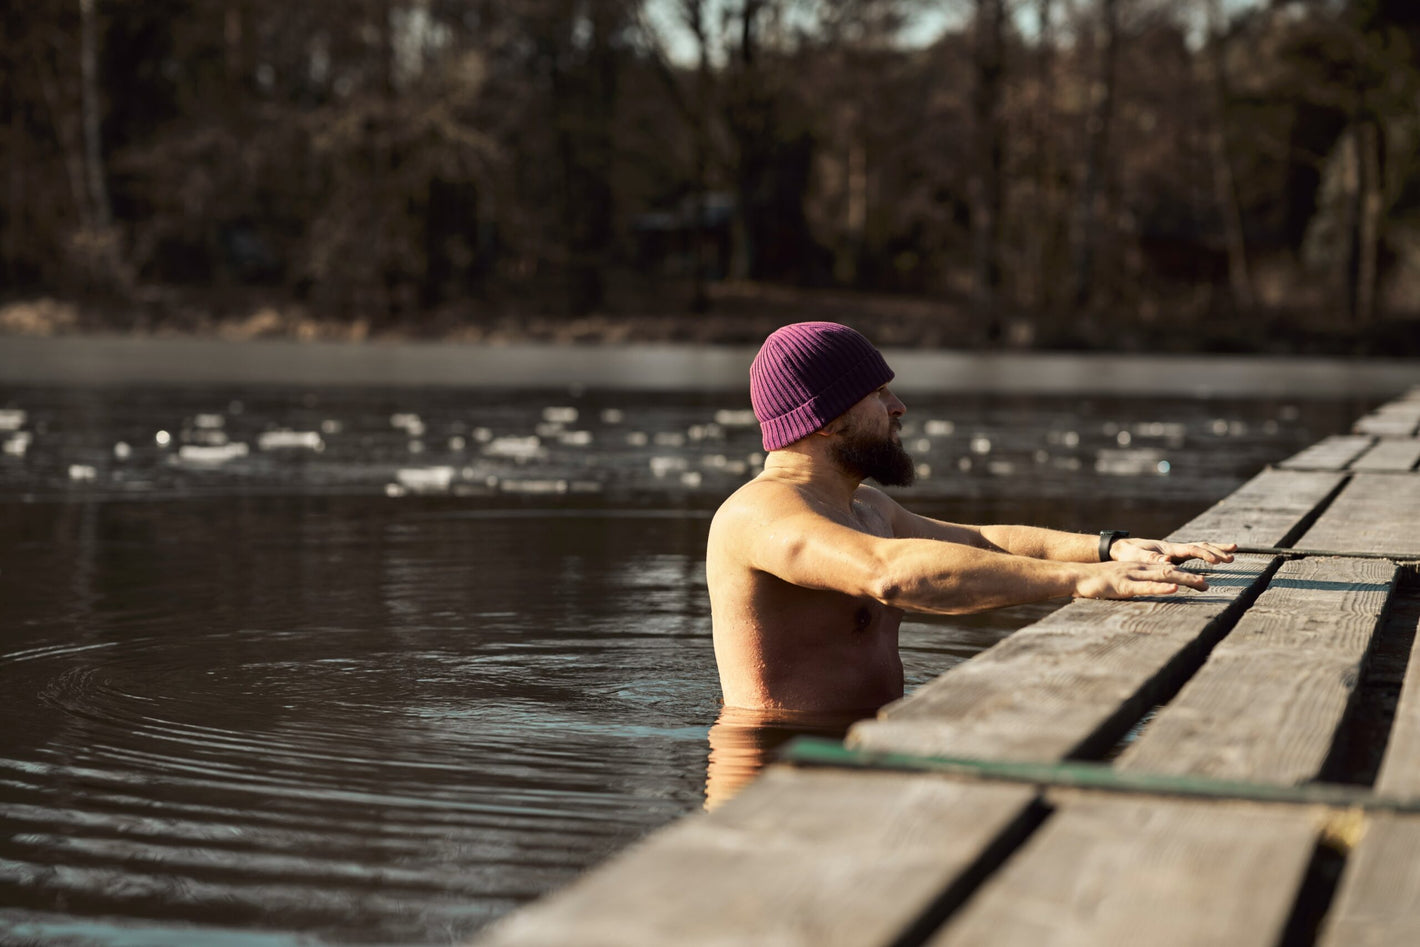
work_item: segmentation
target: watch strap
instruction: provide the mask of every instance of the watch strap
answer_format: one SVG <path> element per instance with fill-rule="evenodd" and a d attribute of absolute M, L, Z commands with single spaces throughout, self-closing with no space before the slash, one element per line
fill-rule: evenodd
<path fill-rule="evenodd" d="M 1111 560 L 1111 547 L 1116 540 L 1129 537 L 1131 532 L 1124 530 L 1105 530 L 1100 533 L 1099 552 L 1099 562 L 1107 562 Z"/>

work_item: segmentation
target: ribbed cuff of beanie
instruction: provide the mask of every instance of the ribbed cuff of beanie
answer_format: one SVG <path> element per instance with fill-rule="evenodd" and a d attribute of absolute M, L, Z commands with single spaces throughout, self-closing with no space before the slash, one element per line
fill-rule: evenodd
<path fill-rule="evenodd" d="M 849 409 L 865 396 L 893 379 L 895 374 L 875 349 L 854 365 L 827 389 L 792 411 L 778 417 L 761 420 L 762 444 L 766 451 L 777 450 L 812 434 Z"/>

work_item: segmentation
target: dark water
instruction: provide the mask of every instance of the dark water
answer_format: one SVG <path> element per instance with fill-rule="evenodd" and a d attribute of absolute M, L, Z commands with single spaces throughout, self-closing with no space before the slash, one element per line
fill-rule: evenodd
<path fill-rule="evenodd" d="M 705 800 L 710 728 L 720 711 L 702 569 L 705 532 L 715 503 L 755 470 L 758 434 L 733 395 L 477 391 L 0 388 L 0 692 L 7 702 L 0 746 L 0 943 L 147 945 L 421 944 L 454 942 Z M 1165 534 L 1258 470 L 1349 424 L 1370 405 L 1353 399 L 1207 400 L 956 397 L 912 400 L 903 439 L 925 467 L 921 484 L 901 495 L 921 511 L 952 519 Z M 909 686 L 921 683 L 1050 609 L 1035 605 L 973 618 L 905 623 L 902 642 Z"/>

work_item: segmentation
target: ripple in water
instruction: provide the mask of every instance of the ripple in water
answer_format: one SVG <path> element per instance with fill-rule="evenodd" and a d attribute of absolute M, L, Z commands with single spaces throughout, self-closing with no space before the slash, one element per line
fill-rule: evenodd
<path fill-rule="evenodd" d="M 650 541 L 631 529 L 619 540 L 602 519 L 464 518 L 457 511 L 381 501 L 378 512 L 353 499 L 311 509 L 301 502 L 272 500 L 248 506 L 205 502 L 176 511 L 153 503 L 98 507 L 0 507 L 13 534 L 49 539 L 5 554 L 0 572 L 18 590 L 16 628 L 0 658 L 0 687 L 13 704 L 0 752 L 0 793 L 6 828 L 0 847 L 0 900 L 29 912 L 0 921 L 0 941 L 25 937 L 100 944 L 160 935 L 184 921 L 219 930 L 288 933 L 335 943 L 437 943 L 468 935 L 487 919 L 552 888 L 653 827 L 701 804 L 707 732 L 718 696 L 696 576 L 703 519 Z M 66 588 L 25 583 L 26 576 L 57 575 L 64 562 L 76 563 Z M 505 552 L 521 542 L 552 557 L 535 567 Z M 167 542 L 138 549 L 124 538 L 160 530 Z M 544 575 L 559 580 L 529 604 L 518 600 Z M 259 550 L 260 562 L 230 560 L 241 548 Z M 664 549 L 679 534 L 686 550 Z"/>

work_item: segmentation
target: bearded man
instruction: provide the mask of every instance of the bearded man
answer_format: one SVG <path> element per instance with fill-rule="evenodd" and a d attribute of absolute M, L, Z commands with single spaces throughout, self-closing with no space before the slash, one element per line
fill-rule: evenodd
<path fill-rule="evenodd" d="M 898 434 L 906 407 L 888 386 L 895 376 L 879 351 L 854 329 L 828 322 L 808 322 L 782 327 L 767 338 L 751 366 L 751 399 L 767 455 L 763 472 L 726 499 L 712 521 L 707 548 L 707 575 L 712 607 L 714 646 L 725 706 L 766 712 L 869 713 L 903 694 L 903 671 L 898 649 L 898 628 L 904 613 L 957 614 L 1060 597 L 1111 598 L 1174 594 L 1181 587 L 1206 590 L 1205 579 L 1176 565 L 1193 558 L 1209 563 L 1230 562 L 1236 545 L 1186 544 L 1130 538 L 1118 532 L 1088 535 L 1024 526 L 967 526 L 912 514 L 864 479 L 888 486 L 909 486 L 916 470 Z"/>

